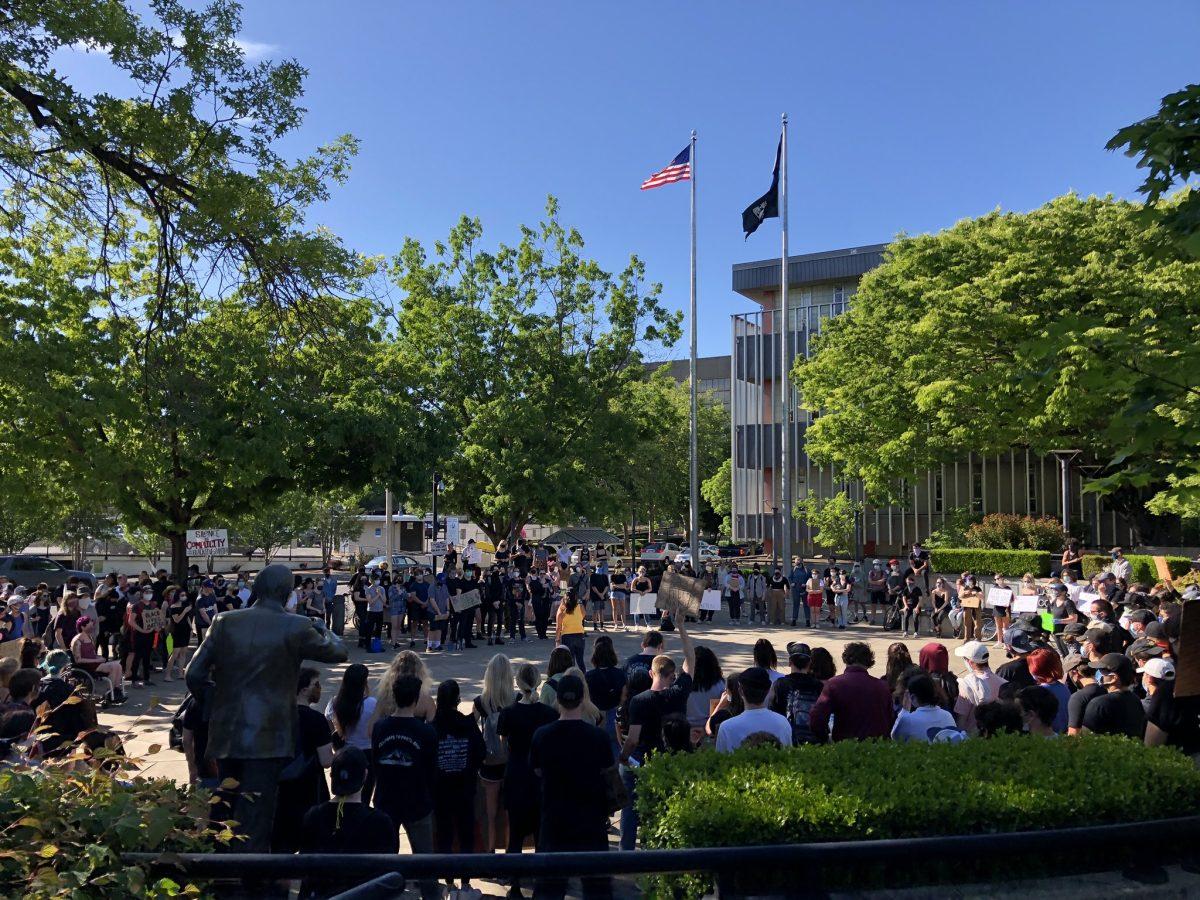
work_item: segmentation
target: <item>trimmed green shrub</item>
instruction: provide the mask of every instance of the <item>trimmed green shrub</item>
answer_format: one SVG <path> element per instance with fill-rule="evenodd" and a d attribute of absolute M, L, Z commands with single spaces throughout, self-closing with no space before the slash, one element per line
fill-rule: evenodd
<path fill-rule="evenodd" d="M 967 528 L 965 534 L 966 547 L 981 549 L 1020 549 L 1058 551 L 1065 543 L 1066 535 L 1058 521 L 1049 517 L 1038 517 L 999 513 L 993 513 Z"/>
<path fill-rule="evenodd" d="M 997 572 L 1009 577 L 1020 577 L 1028 571 L 1039 577 L 1049 577 L 1051 568 L 1051 553 L 1044 551 L 1028 550 L 936 549 L 931 551 L 931 565 L 934 572 L 957 574 L 968 570 L 978 575 L 989 576 Z"/>
<path fill-rule="evenodd" d="M 1190 758 L 1171 748 L 1149 748 L 1124 738 L 1093 736 L 1047 740 L 1020 735 L 1003 735 L 990 739 L 971 739 L 959 744 L 892 743 L 887 741 L 847 742 L 787 749 L 757 748 L 726 754 L 703 752 L 657 756 L 638 772 L 637 793 L 641 839 L 646 848 L 735 846 L 993 833 L 1124 822 L 1192 815 L 1200 804 L 1200 772 Z M 700 896 L 710 880 L 702 875 L 652 879 L 649 886 L 656 895 Z M 827 881 L 856 886 L 872 876 L 831 857 Z M 751 891 L 771 881 L 772 873 L 747 873 L 741 887 Z M 958 863 L 949 877 L 958 879 L 970 874 Z M 909 879 L 930 874 L 905 866 Z"/>
<path fill-rule="evenodd" d="M 0 896 L 34 898 L 102 898 L 200 896 L 200 891 L 193 885 L 180 884 L 169 878 L 153 878 L 145 868 L 120 862 L 121 855 L 128 852 L 206 852 L 219 850 L 232 836 L 227 829 L 211 830 L 208 821 L 210 806 L 207 793 L 191 791 L 168 780 L 136 777 L 125 784 L 102 771 L 72 772 L 65 766 L 49 766 L 39 769 L 0 769 L 0 822 L 6 826 L 0 833 Z"/>
<path fill-rule="evenodd" d="M 1130 583 L 1141 583 L 1151 586 L 1158 582 L 1159 578 L 1153 556 L 1140 554 L 1126 554 L 1125 558 L 1130 561 L 1132 568 Z M 1104 571 L 1112 562 L 1111 555 L 1088 554 L 1082 557 L 1083 574 L 1085 578 Z M 1169 556 L 1165 557 L 1172 578 L 1179 577 L 1191 571 L 1191 560 L 1186 557 Z"/>

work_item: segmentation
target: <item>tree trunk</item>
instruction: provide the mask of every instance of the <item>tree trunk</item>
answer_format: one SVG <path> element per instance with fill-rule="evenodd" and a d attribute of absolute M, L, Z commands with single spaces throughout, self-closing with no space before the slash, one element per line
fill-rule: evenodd
<path fill-rule="evenodd" d="M 180 585 L 186 583 L 188 560 L 186 545 L 186 532 L 178 531 L 169 531 L 166 535 L 170 543 L 171 553 L 171 570 Z"/>

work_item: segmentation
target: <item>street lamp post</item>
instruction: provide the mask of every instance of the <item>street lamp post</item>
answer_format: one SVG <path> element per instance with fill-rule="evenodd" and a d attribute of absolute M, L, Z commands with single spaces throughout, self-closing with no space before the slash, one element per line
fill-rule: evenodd
<path fill-rule="evenodd" d="M 434 544 L 437 540 L 439 527 L 438 518 L 438 497 L 439 491 L 443 484 L 435 471 L 432 478 L 432 521 L 431 550 L 434 550 Z M 432 567 L 435 572 L 437 571 L 437 553 L 431 553 Z"/>

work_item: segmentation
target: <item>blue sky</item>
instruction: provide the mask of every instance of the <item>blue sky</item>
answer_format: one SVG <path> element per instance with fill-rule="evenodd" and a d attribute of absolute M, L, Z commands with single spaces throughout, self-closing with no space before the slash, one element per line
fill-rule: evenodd
<path fill-rule="evenodd" d="M 686 308 L 688 287 L 688 193 L 686 183 L 641 193 L 639 182 L 669 161 L 698 130 L 700 350 L 703 355 L 729 352 L 729 314 L 749 307 L 730 287 L 730 265 L 779 253 L 777 220 L 743 242 L 740 211 L 768 187 L 780 112 L 790 113 L 791 252 L 807 252 L 886 240 L 898 233 L 933 231 L 994 208 L 1026 210 L 1066 191 L 1132 196 L 1141 179 L 1131 160 L 1102 149 L 1118 127 L 1155 111 L 1160 97 L 1196 79 L 1200 3 L 1192 2 L 771 2 L 461 2 L 449 3 L 249 0 L 242 35 L 258 53 L 298 58 L 309 70 L 306 124 L 285 145 L 297 154 L 347 131 L 363 140 L 353 175 L 317 217 L 364 252 L 392 253 L 407 234 L 428 241 L 444 235 L 462 212 L 480 217 L 491 241 L 512 240 L 520 222 L 536 222 L 548 192 L 560 197 L 563 219 L 581 230 L 594 257 L 618 270 L 632 251 L 640 254 L 671 306 Z"/>

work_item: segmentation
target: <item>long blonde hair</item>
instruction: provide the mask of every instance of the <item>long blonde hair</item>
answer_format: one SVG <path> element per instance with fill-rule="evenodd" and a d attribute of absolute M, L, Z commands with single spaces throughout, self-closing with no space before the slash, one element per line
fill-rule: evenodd
<path fill-rule="evenodd" d="M 604 715 L 590 699 L 590 693 L 584 672 L 578 666 L 573 666 L 564 672 L 564 676 L 571 675 L 577 676 L 583 685 L 583 697 L 580 706 L 582 717 L 596 725 L 600 725 L 604 719 Z"/>
<path fill-rule="evenodd" d="M 512 704 L 516 698 L 512 665 L 510 660 L 506 655 L 497 653 L 493 656 L 488 663 L 484 673 L 480 701 L 485 713 L 489 714 L 500 710 Z"/>
<path fill-rule="evenodd" d="M 422 682 L 422 695 L 428 695 L 432 689 L 432 680 L 421 657 L 411 650 L 405 650 L 397 654 L 380 680 L 376 692 L 377 714 L 380 718 L 391 715 L 397 710 L 393 693 L 393 686 L 397 678 L 404 676 L 414 676 Z"/>

